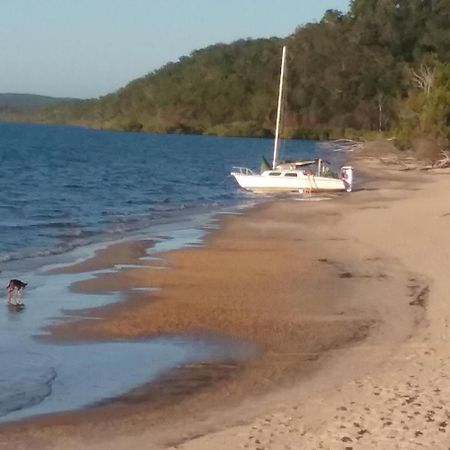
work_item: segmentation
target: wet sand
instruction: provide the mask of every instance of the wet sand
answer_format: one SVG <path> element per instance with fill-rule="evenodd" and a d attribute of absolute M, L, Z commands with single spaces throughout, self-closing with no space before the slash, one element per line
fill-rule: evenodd
<path fill-rule="evenodd" d="M 379 373 L 403 354 L 399 349 L 411 349 L 411 341 L 426 333 L 431 314 L 438 321 L 443 314 L 430 312 L 429 301 L 432 292 L 430 274 L 408 252 L 417 244 L 410 215 L 426 201 L 439 183 L 448 184 L 450 179 L 407 173 L 392 169 L 384 172 L 358 192 L 329 201 L 301 202 L 294 199 L 261 205 L 243 215 L 223 218 L 221 229 L 210 234 L 204 246 L 160 254 L 157 260 L 142 259 L 152 242 L 144 241 L 121 244 L 103 250 L 90 260 L 64 269 L 70 272 L 103 269 L 119 264 L 142 267 L 123 267 L 75 284 L 71 288 L 79 292 L 123 292 L 125 299 L 122 303 L 84 312 L 102 319 L 71 322 L 52 328 L 52 340 L 140 338 L 176 334 L 225 336 L 257 343 L 259 350 L 258 356 L 244 364 L 233 361 L 208 361 L 179 368 L 156 382 L 142 387 L 111 403 L 81 411 L 50 416 L 0 426 L 0 448 L 164 448 L 175 445 L 179 448 L 316 448 L 321 441 L 325 448 L 345 448 L 346 441 L 327 431 L 351 416 L 345 412 L 333 414 L 334 401 L 344 411 L 355 410 L 359 394 L 340 394 L 351 385 L 371 390 L 374 381 L 360 381 Z M 435 209 L 444 215 L 446 206 L 436 195 Z M 157 291 L 132 291 L 136 288 L 153 288 Z M 386 392 L 381 388 L 378 399 Z M 320 415 L 315 409 L 320 404 Z"/>

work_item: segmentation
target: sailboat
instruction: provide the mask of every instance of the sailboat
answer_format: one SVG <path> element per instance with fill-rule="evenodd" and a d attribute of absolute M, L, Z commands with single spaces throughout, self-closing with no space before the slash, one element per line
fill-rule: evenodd
<path fill-rule="evenodd" d="M 283 96 L 286 61 L 286 46 L 284 46 L 282 52 L 277 113 L 273 157 L 271 166 L 264 158 L 260 173 L 255 172 L 251 169 L 244 167 L 232 167 L 231 174 L 242 188 L 254 192 L 325 192 L 352 191 L 353 171 L 351 166 L 342 166 L 338 175 L 334 175 L 327 162 L 322 159 L 287 161 L 279 161 L 280 126 L 282 117 Z"/>

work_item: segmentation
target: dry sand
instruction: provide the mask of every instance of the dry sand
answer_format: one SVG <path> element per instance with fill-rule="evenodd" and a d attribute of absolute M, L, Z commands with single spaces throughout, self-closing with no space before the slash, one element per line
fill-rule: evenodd
<path fill-rule="evenodd" d="M 290 449 L 450 448 L 450 408 L 448 330 L 448 280 L 450 204 L 447 198 L 450 187 L 450 175 L 407 172 L 376 166 L 370 172 L 378 175 L 362 189 L 332 201 L 316 202 L 283 201 L 263 205 L 243 215 L 226 218 L 220 231 L 212 233 L 205 246 L 159 255 L 161 260 L 139 260 L 151 242 L 139 242 L 107 248 L 91 260 L 65 270 L 81 272 L 121 264 L 140 264 L 142 268 L 120 268 L 72 286 L 80 292 L 122 291 L 129 299 L 119 304 L 85 313 L 103 319 L 72 322 L 52 329 L 57 339 L 143 337 L 165 334 L 202 333 L 231 336 L 259 344 L 260 356 L 245 364 L 225 360 L 188 365 L 106 406 L 0 426 L 0 448 L 133 449 Z M 157 292 L 132 293 L 133 287 L 159 287 Z"/>

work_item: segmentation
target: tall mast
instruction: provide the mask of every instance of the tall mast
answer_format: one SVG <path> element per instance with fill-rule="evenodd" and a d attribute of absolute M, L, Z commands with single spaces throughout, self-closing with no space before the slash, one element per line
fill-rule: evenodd
<path fill-rule="evenodd" d="M 283 46 L 281 67 L 280 76 L 279 91 L 277 112 L 276 125 L 274 147 L 273 156 L 272 169 L 274 169 L 277 163 L 278 157 L 279 138 L 280 130 L 280 125 L 282 109 L 283 93 L 283 88 L 285 67 L 286 53 L 286 46 Z"/>

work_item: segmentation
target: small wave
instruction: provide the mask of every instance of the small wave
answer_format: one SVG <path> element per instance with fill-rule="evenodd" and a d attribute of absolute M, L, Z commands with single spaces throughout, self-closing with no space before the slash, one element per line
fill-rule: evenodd
<path fill-rule="evenodd" d="M 85 187 L 84 185 L 78 184 L 65 184 L 61 187 L 69 189 L 84 189 Z"/>
<path fill-rule="evenodd" d="M 50 217 L 48 220 L 36 222 L 32 222 L 21 224 L 13 223 L 15 224 L 4 224 L 0 225 L 0 229 L 4 229 L 6 231 L 10 230 L 19 231 L 25 231 L 29 230 L 34 232 L 34 230 L 38 229 L 53 228 L 51 229 L 68 228 L 77 228 L 80 226 L 73 222 L 53 221 Z"/>
<path fill-rule="evenodd" d="M 57 377 L 57 372 L 50 360 L 44 356 L 27 352 L 24 359 L 22 354 L 18 355 L 14 353 L 1 353 L 2 365 L 0 369 L 0 417 L 5 416 L 15 411 L 22 410 L 37 405 L 51 395 L 52 391 L 52 385 Z"/>
<path fill-rule="evenodd" d="M 79 241 L 67 242 L 64 244 L 55 246 L 50 248 L 30 250 L 31 249 L 25 249 L 24 251 L 20 252 L 11 253 L 0 255 L 0 263 L 7 263 L 21 260 L 25 260 L 44 257 L 54 256 L 63 254 L 78 247 L 83 245 L 91 243 L 87 241 Z"/>
<path fill-rule="evenodd" d="M 36 405 L 40 403 L 52 394 L 52 384 L 58 375 L 55 369 L 49 368 L 40 374 L 36 375 L 32 378 L 21 377 L 16 374 L 12 377 L 13 382 L 5 381 L 0 381 L 0 416 L 5 416 L 10 413 L 28 408 Z"/>
<path fill-rule="evenodd" d="M 13 256 L 8 254 L 6 255 L 0 255 L 0 263 L 8 262 L 12 260 Z"/>

